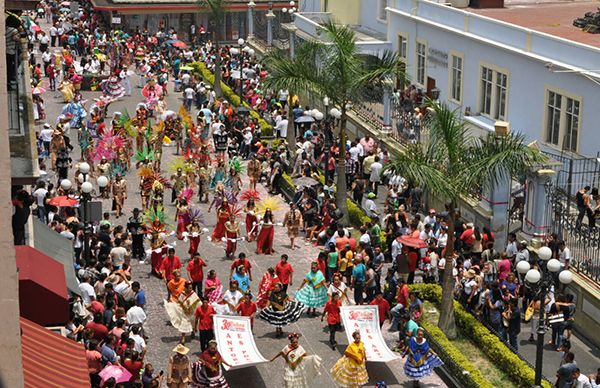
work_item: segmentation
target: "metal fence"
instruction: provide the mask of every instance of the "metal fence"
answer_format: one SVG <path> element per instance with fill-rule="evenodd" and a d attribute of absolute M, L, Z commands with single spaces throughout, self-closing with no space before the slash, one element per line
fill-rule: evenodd
<path fill-rule="evenodd" d="M 27 97 L 28 99 L 26 83 L 30 81 L 25 79 L 25 68 L 29 63 L 23 59 L 22 54 L 23 47 L 19 46 L 15 56 L 15 60 L 13 70 L 14 78 L 7 80 L 8 119 L 8 125 L 9 135 L 16 136 L 24 134 L 29 122 L 27 107 Z M 11 66 L 11 63 L 7 63 L 7 66 Z"/>

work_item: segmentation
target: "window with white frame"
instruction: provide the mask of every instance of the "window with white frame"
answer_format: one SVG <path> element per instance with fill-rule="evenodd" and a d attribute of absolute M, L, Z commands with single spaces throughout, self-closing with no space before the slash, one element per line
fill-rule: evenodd
<path fill-rule="evenodd" d="M 450 75 L 451 79 L 450 86 L 451 84 L 450 94 L 450 98 L 457 102 L 462 102 L 462 97 L 463 61 L 463 57 L 458 55 L 452 54 L 451 57 L 451 69 Z"/>
<path fill-rule="evenodd" d="M 480 93 L 480 109 L 481 113 L 494 119 L 499 120 L 504 120 L 506 117 L 508 88 L 508 75 L 502 71 L 486 66 L 481 66 Z"/>
<path fill-rule="evenodd" d="M 421 85 L 425 85 L 426 74 L 427 50 L 426 43 L 417 41 L 416 46 L 416 82 Z"/>
<path fill-rule="evenodd" d="M 386 21 L 387 19 L 387 13 L 386 9 L 387 5 L 387 0 L 378 0 L 378 19 L 381 21 Z"/>
<path fill-rule="evenodd" d="M 545 138 L 546 142 L 558 146 L 563 150 L 577 152 L 578 146 L 578 136 L 580 121 L 581 98 L 576 96 L 569 95 L 553 90 L 547 90 L 546 99 Z"/>
<path fill-rule="evenodd" d="M 408 60 L 408 39 L 407 35 L 399 34 L 398 39 L 398 53 L 399 59 L 400 59 L 405 62 Z"/>

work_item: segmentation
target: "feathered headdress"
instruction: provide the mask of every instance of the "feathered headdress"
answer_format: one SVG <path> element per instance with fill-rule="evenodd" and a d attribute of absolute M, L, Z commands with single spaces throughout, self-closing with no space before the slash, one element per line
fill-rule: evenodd
<path fill-rule="evenodd" d="M 92 157 L 94 161 L 100 161 L 103 157 L 107 160 L 111 160 L 117 157 L 117 150 L 124 146 L 124 141 L 121 137 L 111 132 L 98 141 L 94 151 L 93 157 Z"/>
<path fill-rule="evenodd" d="M 260 195 L 258 191 L 250 189 L 243 191 L 240 196 L 240 200 L 245 201 L 249 201 L 247 200 L 253 199 L 256 201 L 260 201 Z"/>
<path fill-rule="evenodd" d="M 122 176 L 124 176 L 125 175 L 127 171 L 127 167 L 119 163 L 114 163 L 111 169 L 111 177 Z"/>
<path fill-rule="evenodd" d="M 192 188 L 190 187 L 185 187 L 181 192 L 179 196 L 180 196 L 180 198 L 184 199 L 189 203 L 194 193 Z"/>
<path fill-rule="evenodd" d="M 165 187 L 170 188 L 171 186 L 169 182 L 157 172 L 152 169 L 148 167 L 143 167 L 138 173 L 141 178 L 145 178 L 142 186 L 142 190 L 146 191 L 154 189 L 156 183 L 162 185 L 163 189 Z"/>
<path fill-rule="evenodd" d="M 238 157 L 237 156 L 232 158 L 229 161 L 229 167 L 235 171 L 239 174 L 243 172 L 244 171 L 244 167 Z"/>
<path fill-rule="evenodd" d="M 225 198 L 228 202 L 232 206 L 237 204 L 238 202 L 237 195 L 231 191 L 229 190 L 223 190 L 215 193 L 215 196 L 214 201 L 217 208 L 219 208 L 223 203 Z"/>
<path fill-rule="evenodd" d="M 168 169 L 169 171 L 174 173 L 178 171 L 178 169 L 180 169 L 184 172 L 194 172 L 195 170 L 194 165 L 190 163 L 189 162 L 185 157 L 178 157 L 173 159 L 171 163 L 169 164 Z"/>
<path fill-rule="evenodd" d="M 268 196 L 268 197 L 264 199 L 257 203 L 257 207 L 256 214 L 263 215 L 264 215 L 265 212 L 267 208 L 271 209 L 272 213 L 280 209 L 283 205 L 282 201 L 280 197 L 274 196 Z"/>
<path fill-rule="evenodd" d="M 152 225 L 155 221 L 159 222 L 161 226 L 165 226 L 166 216 L 162 205 L 158 205 L 155 210 L 153 207 L 148 208 L 143 214 L 143 218 L 144 222 L 148 225 Z"/>
<path fill-rule="evenodd" d="M 190 208 L 186 216 L 187 220 L 185 222 L 190 223 L 194 220 L 203 225 L 205 224 L 205 222 L 204 215 L 199 207 L 195 206 Z"/>
<path fill-rule="evenodd" d="M 154 159 L 154 150 L 148 150 L 145 146 L 143 150 L 138 150 L 134 157 L 135 160 L 141 162 L 146 160 L 153 161 Z"/>

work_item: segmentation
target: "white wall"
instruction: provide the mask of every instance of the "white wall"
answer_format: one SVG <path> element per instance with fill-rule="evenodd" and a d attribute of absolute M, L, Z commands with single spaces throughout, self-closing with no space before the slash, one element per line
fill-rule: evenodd
<path fill-rule="evenodd" d="M 389 33 L 388 39 L 392 42 L 393 50 L 398 50 L 398 32 L 407 33 L 409 42 L 407 73 L 414 81 L 416 37 L 426 41 L 428 46 L 449 54 L 452 50 L 464 54 L 463 81 L 463 99 L 460 107 L 463 112 L 465 107 L 471 107 L 472 112 L 479 111 L 480 64 L 485 63 L 507 70 L 509 75 L 508 88 L 507 120 L 511 123 L 512 130 L 524 133 L 528 141 L 535 140 L 543 141 L 545 130 L 544 126 L 546 108 L 545 104 L 546 84 L 582 97 L 579 131 L 579 154 L 595 156 L 599 149 L 597 141 L 588 141 L 596 138 L 600 132 L 597 128 L 600 118 L 600 110 L 597 105 L 597 97 L 600 93 L 600 86 L 581 75 L 573 73 L 553 73 L 546 68 L 547 58 L 535 59 L 519 48 L 525 49 L 533 44 L 533 38 L 528 42 L 520 37 L 527 32 L 502 24 L 485 24 L 487 20 L 470 17 L 468 23 L 469 33 L 465 34 L 465 16 L 463 12 L 426 2 L 418 1 L 418 20 L 406 15 L 402 15 L 392 12 L 388 13 Z M 447 67 L 428 62 L 427 75 L 435 79 L 437 88 L 441 90 L 440 100 L 448 100 L 449 80 L 449 72 Z M 491 41 L 480 41 L 472 31 L 486 31 L 487 38 L 501 37 L 505 42 L 514 41 L 514 45 L 494 46 Z M 586 62 L 596 57 L 600 61 L 600 55 L 593 51 L 582 56 Z M 398 0 L 399 7 L 408 7 L 414 3 L 409 0 Z M 560 54 L 547 46 L 553 42 L 543 41 L 548 54 Z M 435 20 L 437 25 L 426 24 L 427 18 Z M 568 52 L 583 51 L 580 47 L 575 47 Z M 453 28 L 447 29 L 440 27 L 443 23 Z M 489 125 L 494 121 L 483 119 Z M 518 47 L 520 42 L 524 42 L 523 47 Z M 458 108 L 458 104 L 449 103 Z"/>
<path fill-rule="evenodd" d="M 386 0 L 361 0 L 360 19 L 360 24 L 365 27 L 378 32 L 384 35 L 388 34 L 387 33 L 388 27 L 387 22 L 378 19 L 378 2 Z M 392 0 L 390 3 L 394 1 Z"/>

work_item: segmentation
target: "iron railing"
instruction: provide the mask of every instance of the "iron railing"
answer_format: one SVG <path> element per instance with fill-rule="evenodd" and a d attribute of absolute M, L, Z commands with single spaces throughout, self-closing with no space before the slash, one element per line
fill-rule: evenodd
<path fill-rule="evenodd" d="M 23 49 L 22 45 L 17 45 L 17 53 L 15 57 L 14 70 L 14 79 L 7 79 L 8 120 L 8 127 L 9 135 L 14 136 L 20 136 L 24 134 L 29 124 L 29 114 L 27 109 L 28 105 L 27 100 L 28 99 L 26 83 L 31 81 L 25 79 L 25 70 L 28 65 L 27 60 L 23 58 Z M 9 62 L 6 66 L 10 66 Z"/>

